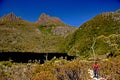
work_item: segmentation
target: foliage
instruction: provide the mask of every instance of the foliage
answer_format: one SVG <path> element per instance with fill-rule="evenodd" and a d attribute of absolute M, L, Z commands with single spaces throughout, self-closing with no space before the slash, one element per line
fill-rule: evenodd
<path fill-rule="evenodd" d="M 19 80 L 23 79 L 28 80 L 28 79 L 37 80 L 89 80 L 90 78 L 89 74 L 88 73 L 88 69 L 92 69 L 92 65 L 94 64 L 94 61 L 80 60 L 82 59 L 78 58 L 72 61 L 68 61 L 64 59 L 60 58 L 60 59 L 53 58 L 52 60 L 48 61 L 47 60 L 44 64 L 40 64 L 36 62 L 34 63 L 12 63 L 11 67 L 7 66 L 4 65 L 3 62 L 0 62 L 0 79 L 4 80 L 9 79 L 14 79 L 12 80 L 21 79 Z M 107 59 L 99 60 L 98 62 L 100 66 L 99 73 L 100 76 L 105 78 L 106 79 L 119 80 L 120 76 L 120 64 L 119 60 L 120 56 L 118 56 L 116 57 Z"/>
<path fill-rule="evenodd" d="M 107 60 L 104 60 L 99 64 L 102 65 L 100 69 L 100 75 L 105 78 L 113 80 L 119 80 L 120 78 L 120 64 L 119 60 L 120 56 L 115 57 L 117 58 L 112 58 L 106 61 Z"/>
<path fill-rule="evenodd" d="M 103 35 L 108 36 L 113 34 L 118 35 L 120 34 L 120 23 L 118 20 L 117 21 L 115 16 L 120 16 L 120 14 L 116 13 L 104 13 L 97 15 L 97 16 L 80 26 L 79 29 L 76 30 L 73 34 L 69 35 L 63 43 L 62 45 L 66 45 L 64 46 L 63 46 L 61 50 L 64 52 L 66 52 L 71 55 L 79 55 L 85 57 L 89 57 L 91 52 L 92 52 L 91 47 L 94 41 L 93 42 L 93 38 L 97 38 L 98 36 Z M 109 49 L 107 48 L 109 48 L 107 43 L 104 43 L 104 44 L 98 40 L 97 41 L 95 47 L 95 53 L 98 54 L 105 54 L 107 53 Z M 110 46 L 114 46 L 116 45 L 112 45 Z"/>
<path fill-rule="evenodd" d="M 111 35 L 110 35 L 107 37 L 103 35 L 99 36 L 98 39 L 99 39 L 103 42 L 108 44 L 109 50 L 109 52 L 107 53 L 110 53 L 106 55 L 111 56 L 115 56 L 120 55 L 120 50 L 119 52 L 120 46 L 120 34 L 113 34 Z"/>
<path fill-rule="evenodd" d="M 33 78 L 33 80 L 57 80 L 53 74 L 50 73 L 52 72 L 46 71 L 41 71 L 41 72 L 36 74 Z"/>

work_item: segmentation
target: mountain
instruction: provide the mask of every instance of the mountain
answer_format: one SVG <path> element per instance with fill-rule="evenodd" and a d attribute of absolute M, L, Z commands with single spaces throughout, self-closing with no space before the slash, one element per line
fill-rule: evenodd
<path fill-rule="evenodd" d="M 47 26 L 65 26 L 65 24 L 57 17 L 51 17 L 44 13 L 42 14 L 41 14 L 37 22 L 38 23 L 42 26 L 46 27 Z"/>
<path fill-rule="evenodd" d="M 59 50 L 59 45 L 61 41 L 62 43 L 66 36 L 72 33 L 76 30 L 76 28 L 65 25 L 63 25 L 64 23 L 60 20 L 57 18 L 52 18 L 43 14 L 41 16 L 37 23 L 35 22 L 31 22 L 23 20 L 18 17 L 13 13 L 11 13 L 6 15 L 1 18 L 0 19 L 0 52 L 34 52 L 43 53 L 58 52 Z M 54 23 L 57 25 L 51 26 L 53 22 Z M 51 23 L 51 24 L 47 24 L 48 22 Z M 46 27 L 44 26 L 43 25 L 43 24 L 47 26 Z"/>
<path fill-rule="evenodd" d="M 105 55 L 113 53 L 111 54 L 120 54 L 120 10 L 115 11 L 117 12 L 110 12 L 102 13 L 96 16 L 79 27 L 79 29 L 78 29 L 72 34 L 68 36 L 67 36 L 66 40 L 62 43 L 64 45 L 61 45 L 61 50 L 62 52 L 66 52 L 71 55 L 80 55 L 86 57 L 91 56 L 89 55 L 93 56 L 93 49 L 95 52 L 95 54 L 99 54 L 101 55 L 105 54 Z M 102 37 L 102 41 L 101 39 Z"/>
<path fill-rule="evenodd" d="M 53 33 L 51 34 L 58 35 L 63 35 L 64 37 L 68 35 L 70 34 L 68 33 L 73 33 L 75 29 L 76 31 L 77 28 L 70 26 L 64 23 L 57 17 L 52 17 L 44 13 L 42 13 L 39 18 L 37 22 L 36 22 L 39 26 L 40 30 L 41 29 L 47 29 L 47 31 L 51 30 L 49 31 Z M 42 31 L 43 33 L 47 32 L 44 30 L 44 32 Z"/>
<path fill-rule="evenodd" d="M 82 25 L 78 28 L 75 28 L 67 25 L 63 23 L 60 19 L 55 17 L 51 17 L 45 14 L 45 13 L 40 16 L 37 22 L 35 22 L 31 23 L 31 22 L 20 19 L 12 13 L 0 18 L 0 51 L 3 52 L 38 52 L 42 53 L 42 52 L 46 53 L 53 52 L 58 52 L 67 53 L 71 55 L 83 56 L 86 57 L 93 56 L 93 49 L 95 52 L 95 54 L 104 55 L 110 54 L 111 55 L 119 55 L 120 53 L 120 10 L 118 10 L 114 12 L 110 12 L 102 13 L 96 16 Z"/>
<path fill-rule="evenodd" d="M 17 17 L 12 11 L 11 13 L 6 15 L 2 17 L 2 20 L 6 21 L 4 20 L 12 21 L 21 20 L 21 17 Z"/>

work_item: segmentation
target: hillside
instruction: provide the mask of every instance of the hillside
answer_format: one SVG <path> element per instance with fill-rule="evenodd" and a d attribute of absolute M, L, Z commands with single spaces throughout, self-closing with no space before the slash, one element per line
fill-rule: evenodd
<path fill-rule="evenodd" d="M 88 21 L 79 27 L 80 28 L 76 30 L 73 34 L 69 35 L 63 43 L 62 48 L 61 47 L 62 52 L 66 52 L 70 54 L 71 55 L 80 55 L 86 57 L 91 56 L 89 55 L 93 56 L 93 49 L 95 52 L 95 54 L 107 54 L 105 55 L 109 54 L 114 55 L 114 54 L 116 55 L 120 54 L 120 12 L 119 10 L 115 12 L 109 12 L 100 14 L 96 16 L 92 19 Z"/>
<path fill-rule="evenodd" d="M 42 52 L 46 53 L 49 52 L 57 52 L 58 50 L 59 42 L 62 42 L 66 36 L 74 32 L 76 29 L 65 24 L 58 18 L 54 18 L 46 15 L 47 14 L 42 14 L 38 20 L 37 22 L 30 22 L 23 20 L 21 19 L 23 18 L 18 17 L 13 13 L 11 13 L 6 15 L 1 18 L 0 19 L 0 52 Z M 55 25 L 54 25 L 50 23 L 53 23 L 54 21 Z M 55 21 L 58 20 L 57 22 Z M 51 24 L 46 24 L 49 23 Z M 44 25 L 45 24 L 47 25 Z M 58 24 L 60 25 L 57 25 Z"/>

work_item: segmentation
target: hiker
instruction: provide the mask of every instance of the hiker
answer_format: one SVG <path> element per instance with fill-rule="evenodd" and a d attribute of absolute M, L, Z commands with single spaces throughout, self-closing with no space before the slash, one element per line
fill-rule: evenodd
<path fill-rule="evenodd" d="M 98 78 L 98 74 L 99 66 L 97 62 L 95 62 L 93 66 L 94 76 L 94 77 Z"/>

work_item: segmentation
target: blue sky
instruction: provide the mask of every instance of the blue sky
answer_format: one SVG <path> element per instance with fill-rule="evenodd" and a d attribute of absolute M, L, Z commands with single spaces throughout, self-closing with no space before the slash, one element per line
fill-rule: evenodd
<path fill-rule="evenodd" d="M 60 18 L 64 23 L 74 26 L 79 26 L 83 23 L 87 21 L 92 18 L 98 14 L 103 13 L 101 12 L 106 12 L 115 11 L 119 9 L 120 9 L 120 0 L 0 0 L 0 17 L 11 12 L 14 12 L 17 16 L 21 16 L 23 18 L 21 19 L 27 20 L 33 22 L 37 21 L 41 13 L 45 13 L 51 16 L 56 16 Z"/>

